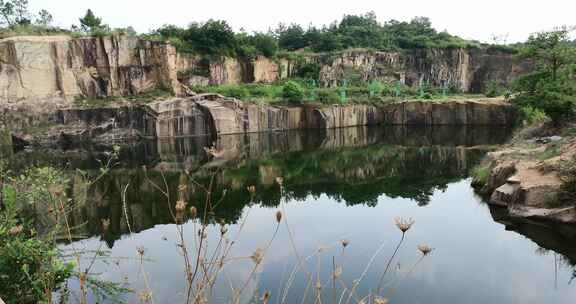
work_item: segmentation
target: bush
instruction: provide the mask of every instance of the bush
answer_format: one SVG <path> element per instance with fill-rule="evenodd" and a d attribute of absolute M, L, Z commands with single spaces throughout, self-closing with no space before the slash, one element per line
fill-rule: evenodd
<path fill-rule="evenodd" d="M 485 89 L 485 95 L 490 98 L 500 96 L 503 94 L 503 90 L 499 84 L 495 81 L 491 80 L 487 85 Z"/>
<path fill-rule="evenodd" d="M 545 112 L 540 109 L 532 107 L 533 106 L 525 106 L 520 108 L 520 119 L 524 125 L 529 125 L 542 122 L 548 121 L 549 119 Z"/>
<path fill-rule="evenodd" d="M 338 103 L 339 103 L 340 99 L 340 97 L 334 90 L 328 89 L 317 90 L 317 97 L 320 102 L 329 104 Z"/>
<path fill-rule="evenodd" d="M 233 97 L 239 99 L 246 99 L 250 94 L 248 90 L 243 86 L 235 85 L 231 85 L 229 86 L 223 86 L 221 89 L 220 93 L 224 95 L 229 97 Z"/>
<path fill-rule="evenodd" d="M 300 103 L 303 101 L 304 97 L 304 90 L 301 86 L 301 85 L 294 81 L 287 81 L 284 85 L 282 91 L 282 95 L 283 99 L 292 103 Z"/>
<path fill-rule="evenodd" d="M 0 296 L 9 303 L 34 303 L 46 301 L 51 297 L 51 292 L 73 274 L 73 264 L 64 265 L 60 260 L 54 241 L 49 237 L 39 237 L 35 231 L 34 223 L 25 221 L 20 216 L 20 209 L 32 204 L 38 203 L 47 204 L 50 197 L 48 188 L 57 185 L 61 185 L 65 180 L 58 171 L 47 168 L 33 169 L 15 179 L 9 179 L 0 167 L 0 178 L 11 182 L 0 189 L 4 204 L 4 208 L 0 213 L 0 265 L 0 282 L 9 282 L 9 284 L 0 284 Z"/>

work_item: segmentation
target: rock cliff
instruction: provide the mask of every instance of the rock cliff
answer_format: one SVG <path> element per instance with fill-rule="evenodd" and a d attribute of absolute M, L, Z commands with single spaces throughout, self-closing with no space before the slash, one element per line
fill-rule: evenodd
<path fill-rule="evenodd" d="M 339 85 L 345 80 L 351 81 L 357 79 L 367 81 L 377 80 L 392 83 L 401 82 L 411 86 L 425 83 L 430 85 L 454 87 L 464 92 L 479 92 L 490 81 L 505 83 L 530 68 L 530 63 L 515 59 L 509 54 L 479 49 L 439 49 L 421 50 L 404 53 L 349 51 L 338 54 L 304 55 L 273 60 L 260 56 L 253 59 L 231 58 L 209 59 L 187 54 L 180 54 L 170 43 L 146 41 L 127 36 L 90 37 L 74 38 L 67 36 L 25 36 L 0 39 L 0 104 L 20 101 L 61 103 L 70 102 L 76 96 L 91 98 L 132 95 L 156 88 L 161 88 L 179 95 L 182 91 L 182 85 L 231 84 L 257 82 L 268 83 L 296 75 L 304 63 L 318 63 L 320 85 L 329 87 Z"/>
<path fill-rule="evenodd" d="M 71 101 L 75 96 L 94 97 L 101 97 L 131 95 L 155 88 L 162 88 L 178 93 L 179 88 L 176 75 L 177 54 L 175 48 L 167 44 L 144 41 L 124 36 L 73 38 L 66 36 L 47 36 L 45 37 L 16 37 L 0 40 L 0 104 L 27 101 L 39 103 L 43 101 L 54 103 Z"/>
<path fill-rule="evenodd" d="M 511 125 L 515 122 L 515 108 L 510 104 L 500 99 L 436 102 L 404 102 L 388 104 L 383 106 L 361 105 L 341 105 L 325 106 L 321 105 L 287 106 L 258 105 L 225 98 L 214 94 L 208 94 L 203 96 L 173 99 L 168 101 L 156 102 L 146 106 L 149 124 L 145 131 L 147 136 L 162 137 L 233 134 L 298 129 L 329 129 L 356 126 L 363 126 L 383 124 L 402 125 Z"/>
<path fill-rule="evenodd" d="M 574 194 L 573 189 L 569 186 L 573 177 L 567 177 L 560 173 L 560 167 L 574 158 L 575 153 L 576 141 L 572 139 L 562 139 L 561 142 L 549 144 L 538 144 L 532 140 L 524 142 L 517 139 L 511 144 L 501 150 L 489 153 L 484 165 L 487 175 L 484 181 L 476 176 L 473 184 L 479 192 L 489 197 L 489 203 L 498 206 L 504 207 L 507 211 L 508 215 L 512 217 L 542 219 L 570 223 L 576 223 L 576 207 L 573 200 Z M 544 159 L 551 151 L 558 155 L 548 159 Z"/>

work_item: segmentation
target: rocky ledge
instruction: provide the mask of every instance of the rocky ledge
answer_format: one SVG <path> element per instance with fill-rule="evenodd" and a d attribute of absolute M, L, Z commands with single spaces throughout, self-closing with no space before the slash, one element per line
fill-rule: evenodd
<path fill-rule="evenodd" d="M 504 207 L 511 217 L 547 220 L 566 223 L 576 223 L 576 195 L 575 190 L 576 179 L 574 175 L 576 167 L 576 138 L 570 136 L 562 137 L 556 136 L 530 139 L 522 138 L 527 132 L 515 137 L 511 143 L 498 151 L 488 153 L 487 158 L 481 166 L 476 170 L 473 185 L 480 194 L 487 196 L 489 204 Z"/>
<path fill-rule="evenodd" d="M 193 96 L 180 98 L 173 98 L 141 105 L 125 104 L 85 108 L 69 107 L 39 107 L 35 104 L 27 106 L 23 104 L 10 104 L 10 108 L 3 111 L 3 119 L 15 138 L 15 142 L 43 144 L 76 142 L 89 140 L 104 141 L 143 137 L 154 138 L 188 136 L 217 136 L 221 135 L 299 129 L 327 129 L 357 126 L 382 125 L 513 125 L 516 115 L 515 108 L 503 99 L 493 98 L 436 102 L 428 101 L 411 101 L 374 105 L 351 104 L 347 105 L 318 105 L 308 104 L 296 106 L 278 105 L 261 105 L 224 97 L 217 94 L 201 94 Z"/>

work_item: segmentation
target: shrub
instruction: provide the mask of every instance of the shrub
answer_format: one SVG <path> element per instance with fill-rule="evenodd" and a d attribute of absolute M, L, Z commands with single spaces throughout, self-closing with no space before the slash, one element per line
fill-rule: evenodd
<path fill-rule="evenodd" d="M 319 102 L 330 104 L 337 103 L 341 100 L 339 96 L 334 90 L 328 89 L 317 90 L 317 97 Z"/>
<path fill-rule="evenodd" d="M 533 107 L 528 105 L 529 106 L 524 106 L 520 108 L 520 118 L 521 122 L 525 125 L 529 125 L 542 122 L 548 121 L 549 119 L 545 112 L 540 109 L 536 108 Z"/>
<path fill-rule="evenodd" d="M 0 282 L 11 282 L 7 284 L 0 284 L 0 296 L 9 303 L 33 303 L 42 302 L 50 299 L 52 291 L 73 274 L 73 264 L 64 265 L 59 259 L 58 252 L 51 237 L 39 237 L 35 231 L 33 222 L 24 221 L 20 216 L 20 209 L 35 203 L 46 203 L 50 198 L 48 188 L 66 181 L 58 171 L 47 168 L 32 169 L 16 179 L 12 179 L 8 185 L 4 185 L 0 190 L 3 198 L 4 207 L 0 214 L 0 266 Z M 0 167 L 0 178 L 6 180 L 8 178 Z"/>
<path fill-rule="evenodd" d="M 229 86 L 223 86 L 221 91 L 220 93 L 226 96 L 232 97 L 240 99 L 246 99 L 250 95 L 248 90 L 243 86 L 237 85 L 233 85 Z"/>
<path fill-rule="evenodd" d="M 502 95 L 503 91 L 501 87 L 496 81 L 492 80 L 487 85 L 485 89 L 485 95 L 490 98 L 495 97 Z"/>
<path fill-rule="evenodd" d="M 284 85 L 282 91 L 282 95 L 283 99 L 292 103 L 300 103 L 303 101 L 304 97 L 304 90 L 301 86 L 301 85 L 294 81 L 287 81 Z"/>

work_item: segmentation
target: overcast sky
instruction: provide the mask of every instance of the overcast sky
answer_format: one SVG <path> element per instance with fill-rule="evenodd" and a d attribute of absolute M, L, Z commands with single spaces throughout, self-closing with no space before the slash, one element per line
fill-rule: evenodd
<path fill-rule="evenodd" d="M 490 42 L 493 35 L 508 36 L 507 42 L 524 41 L 530 33 L 550 29 L 560 25 L 576 25 L 576 0 L 547 0 L 543 1 L 527 0 L 477 0 L 473 1 L 457 0 L 348 0 L 344 1 L 332 0 L 285 0 L 281 1 L 269 0 L 129 0 L 29 0 L 32 12 L 44 8 L 51 12 L 57 25 L 65 27 L 78 23 L 78 19 L 89 7 L 108 24 L 112 27 L 123 27 L 132 26 L 141 33 L 165 24 L 173 24 L 184 26 L 193 21 L 204 21 L 210 18 L 226 20 L 236 30 L 243 28 L 248 31 L 265 31 L 281 22 L 287 23 L 294 22 L 305 26 L 309 24 L 320 25 L 328 24 L 346 14 L 359 14 L 374 10 L 380 23 L 391 19 L 407 21 L 416 16 L 425 16 L 430 18 L 435 28 L 466 38 Z"/>

